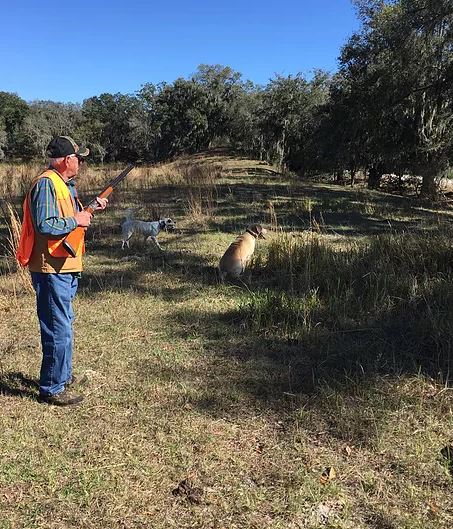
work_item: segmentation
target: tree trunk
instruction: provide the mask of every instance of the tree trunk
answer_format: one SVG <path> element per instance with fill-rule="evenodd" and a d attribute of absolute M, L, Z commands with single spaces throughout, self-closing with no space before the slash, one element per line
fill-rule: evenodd
<path fill-rule="evenodd" d="M 402 192 L 403 188 L 403 172 L 402 170 L 398 170 L 396 174 L 397 174 L 398 178 L 398 188 L 399 192 Z"/>
<path fill-rule="evenodd" d="M 344 179 L 343 170 L 336 170 L 334 173 L 335 183 L 339 184 L 340 185 L 344 185 Z"/>
<path fill-rule="evenodd" d="M 380 186 L 380 180 L 382 176 L 382 169 L 380 165 L 381 164 L 373 164 L 369 167 L 368 176 L 368 188 L 371 189 L 378 189 Z"/>
<path fill-rule="evenodd" d="M 434 199 L 438 196 L 438 191 L 437 186 L 435 180 L 435 173 L 431 171 L 429 173 L 427 170 L 423 172 L 422 177 L 421 196 L 427 198 Z"/>
<path fill-rule="evenodd" d="M 266 153 L 264 143 L 264 139 L 262 134 L 260 134 L 259 137 L 259 160 L 262 161 L 264 160 L 264 157 Z"/>
<path fill-rule="evenodd" d="M 434 161 L 431 160 L 419 165 L 415 169 L 418 174 L 422 177 L 422 180 L 420 194 L 423 198 L 433 199 L 437 198 L 438 194 L 438 189 L 435 178 L 438 176 L 441 170 L 440 166 Z"/>
<path fill-rule="evenodd" d="M 276 146 L 276 152 L 278 157 L 277 161 L 277 165 L 278 165 L 280 171 L 283 171 L 284 169 L 285 149 L 284 144 L 285 146 L 285 134 L 284 131 L 281 139 L 277 141 Z"/>

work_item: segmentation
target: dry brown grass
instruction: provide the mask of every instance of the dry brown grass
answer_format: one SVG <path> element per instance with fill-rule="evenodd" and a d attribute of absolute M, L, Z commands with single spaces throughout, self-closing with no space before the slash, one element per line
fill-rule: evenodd
<path fill-rule="evenodd" d="M 8 202 L 1 203 L 1 210 L 3 221 L 7 228 L 7 236 L 5 244 L 5 253 L 4 257 L 5 261 L 6 269 L 13 279 L 11 282 L 15 300 L 17 297 L 17 292 L 24 291 L 32 292 L 33 288 L 28 270 L 20 266 L 17 262 L 15 257 L 20 238 L 21 220 L 13 205 Z"/>
<path fill-rule="evenodd" d="M 159 164 L 152 166 L 139 166 L 132 170 L 122 185 L 125 189 L 147 189 L 164 184 L 181 183 L 182 177 L 178 168 L 179 161 L 168 164 Z M 20 164 L 0 163 L 0 195 L 5 199 L 24 196 L 28 189 L 31 180 L 43 170 L 43 164 L 34 163 Z M 82 167 L 79 177 L 79 188 L 82 193 L 93 190 L 102 188 L 123 169 L 125 165 L 117 164 L 100 167 L 93 166 L 88 163 Z"/>
<path fill-rule="evenodd" d="M 201 224 L 205 223 L 215 215 L 216 193 L 216 183 L 220 178 L 222 171 L 222 165 L 218 163 L 202 162 L 204 163 L 194 163 L 190 161 L 183 161 L 176 165 L 175 169 L 180 176 L 184 189 L 186 195 L 187 209 L 188 214 L 196 224 Z"/>
<path fill-rule="evenodd" d="M 32 179 L 42 171 L 42 166 L 36 163 L 18 164 L 0 163 L 0 196 L 5 200 L 12 203 L 15 203 L 19 197 L 23 197 L 26 193 Z"/>

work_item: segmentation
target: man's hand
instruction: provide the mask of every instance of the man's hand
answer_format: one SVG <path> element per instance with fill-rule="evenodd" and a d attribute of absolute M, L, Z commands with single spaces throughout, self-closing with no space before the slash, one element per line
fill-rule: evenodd
<path fill-rule="evenodd" d="M 94 210 L 97 211 L 104 210 L 106 207 L 108 203 L 108 199 L 106 198 L 95 197 L 98 203 L 98 207 Z"/>
<path fill-rule="evenodd" d="M 84 210 L 77 213 L 76 212 L 75 218 L 77 222 L 77 226 L 84 227 L 86 227 L 90 226 L 92 214 Z"/>
<path fill-rule="evenodd" d="M 86 227 L 90 226 L 92 214 L 85 210 L 76 213 L 75 218 L 77 222 L 77 226 L 86 228 Z M 108 202 L 108 198 L 102 198 L 96 197 L 96 202 L 97 200 L 98 206 L 93 210 L 97 211 L 104 210 L 106 207 Z"/>

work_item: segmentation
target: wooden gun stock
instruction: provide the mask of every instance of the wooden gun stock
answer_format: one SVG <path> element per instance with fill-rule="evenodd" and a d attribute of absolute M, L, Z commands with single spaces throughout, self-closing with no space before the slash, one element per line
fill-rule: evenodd
<path fill-rule="evenodd" d="M 83 244 L 86 228 L 78 226 L 66 236 L 62 243 L 63 246 L 68 253 L 73 257 L 75 257 L 79 248 Z M 120 174 L 111 181 L 106 188 L 85 207 L 84 210 L 92 214 L 93 214 L 97 206 L 97 198 L 106 198 L 111 194 L 113 190 L 128 174 L 135 166 L 134 164 L 130 164 L 127 168 L 123 170 Z"/>

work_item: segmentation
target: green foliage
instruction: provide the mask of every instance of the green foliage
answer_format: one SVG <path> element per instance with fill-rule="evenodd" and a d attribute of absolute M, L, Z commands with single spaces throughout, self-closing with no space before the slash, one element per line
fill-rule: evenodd
<path fill-rule="evenodd" d="M 17 95 L 6 92 L 0 92 L 0 122 L 1 140 L 0 147 L 7 157 L 21 156 L 24 149 L 24 139 L 20 132 L 21 127 L 29 111 L 28 104 Z"/>
<path fill-rule="evenodd" d="M 411 171 L 424 176 L 423 191 L 427 194 L 434 194 L 434 178 L 446 165 L 453 143 L 451 124 L 453 113 L 453 94 L 452 87 L 453 57 L 452 43 L 453 33 L 453 4 L 451 0 L 429 1 L 424 0 L 388 2 L 374 1 L 357 1 L 363 24 L 363 30 L 352 37 L 344 47 L 341 56 L 341 69 L 343 89 L 340 93 L 339 102 L 347 110 L 352 109 L 350 117 L 357 126 L 356 142 L 349 144 L 343 140 L 343 149 L 348 156 L 360 153 L 363 158 L 362 165 L 369 166 L 379 163 L 390 167 L 390 172 Z M 345 129 L 349 131 L 354 129 L 351 122 Z"/>
<path fill-rule="evenodd" d="M 156 118 L 160 127 L 158 146 L 158 159 L 164 159 L 185 152 L 196 152 L 207 147 L 209 143 L 209 135 L 208 110 L 209 102 L 206 91 L 200 85 L 193 81 L 187 81 L 183 79 L 177 79 L 173 85 L 165 85 L 156 98 Z"/>
<path fill-rule="evenodd" d="M 280 76 L 270 80 L 263 93 L 262 102 L 262 117 L 260 125 L 263 135 L 269 160 L 275 160 L 280 167 L 288 166 L 292 168 L 303 169 L 307 167 L 307 146 L 314 127 L 313 121 L 316 107 L 324 103 L 327 95 L 326 88 L 327 75 L 319 71 L 312 82 L 308 82 L 299 74 L 293 77 L 291 75 L 285 78 Z"/>
<path fill-rule="evenodd" d="M 0 134 L 0 147 L 6 158 L 12 158 L 18 153 L 26 157 L 43 157 L 50 137 L 59 134 L 71 134 L 81 143 L 85 143 L 90 147 L 95 161 L 103 163 L 141 158 L 148 161 L 164 160 L 180 154 L 196 152 L 218 144 L 229 144 L 268 160 L 277 159 L 281 166 L 302 169 L 313 166 L 310 140 L 316 124 L 316 110 L 326 97 L 327 75 L 318 71 L 311 82 L 307 81 L 300 75 L 274 78 L 262 89 L 242 79 L 242 75 L 227 66 L 215 65 L 201 65 L 189 80 L 177 79 L 174 83 L 146 84 L 134 95 L 111 94 L 106 93 L 86 99 L 82 105 L 66 105 L 46 101 L 20 105 L 17 96 L 4 93 L 4 99 L 9 101 L 0 114 L 0 130 L 5 129 L 7 134 Z M 16 128 L 16 137 L 9 133 L 13 123 Z M 26 114 L 22 115 L 17 109 L 22 109 Z M 14 144 L 14 150 L 5 148 Z"/>
<path fill-rule="evenodd" d="M 206 112 L 208 123 L 210 143 L 224 139 L 229 138 L 234 123 L 236 119 L 236 115 L 243 101 L 242 97 L 246 89 L 247 84 L 241 80 L 242 74 L 222 65 L 213 65 L 213 66 L 202 64 L 192 78 L 194 82 L 204 88 L 207 98 L 207 107 Z"/>
<path fill-rule="evenodd" d="M 335 250 L 322 236 L 312 233 L 307 238 L 295 239 L 283 235 L 270 244 L 266 260 L 256 263 L 255 271 L 267 284 L 266 288 L 249 294 L 241 308 L 253 328 L 274 336 L 314 340 L 334 347 L 340 337 L 343 341 L 343 333 L 366 330 L 363 339 L 372 343 L 369 361 L 373 363 L 373 351 L 383 347 L 379 340 L 383 339 L 398 348 L 400 358 L 399 365 L 407 359 L 441 369 L 447 369 L 453 334 L 449 323 L 453 315 L 453 251 L 451 247 L 451 233 L 436 229 L 433 233 L 386 235 L 378 236 L 363 244 L 351 243 Z M 369 329 L 379 329 L 376 336 Z"/>
<path fill-rule="evenodd" d="M 138 110 L 139 104 L 136 97 L 126 95 L 105 93 L 85 100 L 82 107 L 83 120 L 81 131 L 88 144 L 93 146 L 98 157 L 101 162 L 118 160 L 125 161 L 138 157 L 138 150 L 132 140 L 131 133 L 133 128 L 132 121 Z"/>

